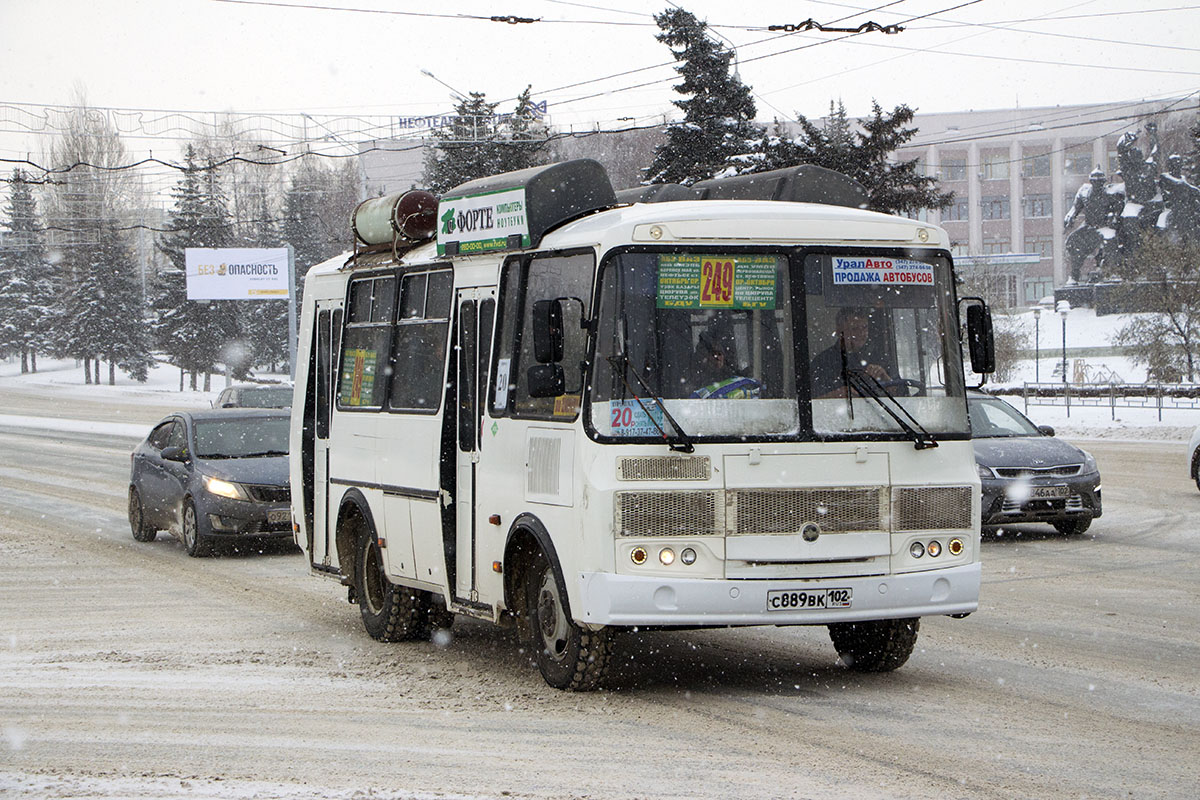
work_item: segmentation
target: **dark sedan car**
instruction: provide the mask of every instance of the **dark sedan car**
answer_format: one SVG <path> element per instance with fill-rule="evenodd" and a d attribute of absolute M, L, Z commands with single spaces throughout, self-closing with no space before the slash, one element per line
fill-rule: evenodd
<path fill-rule="evenodd" d="M 175 413 L 158 423 L 132 454 L 128 509 L 133 538 L 143 542 L 152 541 L 163 528 L 182 540 L 190 557 L 207 555 L 219 540 L 292 538 L 287 460 L 289 412 L 251 408 Z"/>
<path fill-rule="evenodd" d="M 292 404 L 293 390 L 291 384 L 269 385 L 259 385 L 248 384 L 230 386 L 222 390 L 212 405 L 216 408 L 289 408 Z"/>
<path fill-rule="evenodd" d="M 1013 523 L 1044 522 L 1051 524 L 1062 533 L 1080 534 L 1087 530 L 1094 518 L 1101 516 L 1101 478 L 1094 458 L 1085 451 L 1054 437 L 1054 430 L 1046 426 L 1039 427 L 1003 400 L 978 392 L 967 395 L 976 462 L 982 485 L 982 525 L 991 526 Z"/>

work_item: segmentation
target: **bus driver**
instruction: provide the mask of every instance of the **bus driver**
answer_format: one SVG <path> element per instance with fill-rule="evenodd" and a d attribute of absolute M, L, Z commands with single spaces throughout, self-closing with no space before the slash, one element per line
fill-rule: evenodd
<path fill-rule="evenodd" d="M 846 396 L 846 371 L 857 370 L 883 383 L 892 379 L 887 370 L 868 349 L 870 326 L 868 312 L 863 307 L 844 306 L 838 309 L 836 320 L 836 341 L 813 359 L 810 365 L 810 381 L 813 398 L 834 398 Z"/>

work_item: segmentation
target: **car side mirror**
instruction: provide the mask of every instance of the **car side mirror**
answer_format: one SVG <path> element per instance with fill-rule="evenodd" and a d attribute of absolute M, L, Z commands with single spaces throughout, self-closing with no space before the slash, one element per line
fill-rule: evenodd
<path fill-rule="evenodd" d="M 561 365 L 556 364 L 540 364 L 529 368 L 527 372 L 527 390 L 530 397 L 559 397 L 565 393 L 565 374 Z"/>
<path fill-rule="evenodd" d="M 162 458 L 165 460 L 183 463 L 188 462 L 188 456 L 186 448 L 175 446 L 167 446 L 161 452 Z"/>
<path fill-rule="evenodd" d="M 1046 425 L 1039 425 L 1036 429 L 1045 436 L 1049 436 L 1051 437 L 1055 436 L 1055 430 L 1052 426 Z"/>

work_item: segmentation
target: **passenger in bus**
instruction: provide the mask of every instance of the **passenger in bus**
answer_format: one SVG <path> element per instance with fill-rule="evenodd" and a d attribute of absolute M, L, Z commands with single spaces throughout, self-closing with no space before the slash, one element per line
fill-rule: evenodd
<path fill-rule="evenodd" d="M 810 384 L 813 398 L 830 398 L 845 397 L 847 393 L 846 372 L 853 370 L 866 374 L 881 382 L 891 381 L 888 370 L 870 351 L 870 322 L 867 310 L 860 307 L 843 306 L 837 311 L 835 342 L 815 357 L 810 364 Z"/>
<path fill-rule="evenodd" d="M 739 370 L 734 339 L 732 329 L 723 330 L 711 324 L 699 337 L 695 350 L 694 359 L 699 387 L 690 396 L 696 399 L 755 399 L 760 397 L 762 387 L 758 381 L 738 374 Z"/>

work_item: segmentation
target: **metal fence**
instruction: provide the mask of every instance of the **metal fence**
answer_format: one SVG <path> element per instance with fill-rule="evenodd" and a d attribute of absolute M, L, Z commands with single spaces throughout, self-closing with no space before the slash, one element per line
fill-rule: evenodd
<path fill-rule="evenodd" d="M 1105 384 L 1037 383 L 1026 382 L 1019 391 L 1024 401 L 1026 414 L 1030 405 L 1064 406 L 1069 418 L 1072 407 L 1109 407 L 1115 421 L 1117 408 L 1124 408 L 1156 410 L 1160 422 L 1164 410 L 1194 411 L 1200 409 L 1200 384 L 1172 384 L 1158 383 L 1130 384 L 1113 382 Z"/>

